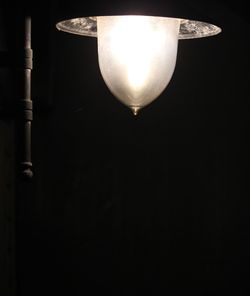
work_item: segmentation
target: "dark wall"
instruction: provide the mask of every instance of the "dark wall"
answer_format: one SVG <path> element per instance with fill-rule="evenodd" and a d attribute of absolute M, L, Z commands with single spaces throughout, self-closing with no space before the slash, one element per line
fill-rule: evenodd
<path fill-rule="evenodd" d="M 14 127 L 13 122 L 4 120 L 6 121 L 0 121 L 0 133 L 1 137 L 0 144 L 0 294 L 8 296 L 13 295 L 15 287 L 14 272 L 15 274 L 14 255 L 14 248 L 15 244 L 14 235 L 15 228 L 14 227 L 14 156 L 14 146 L 13 142 L 14 138 Z"/>
<path fill-rule="evenodd" d="M 15 231 L 14 204 L 15 190 L 14 169 L 15 165 L 14 158 L 14 122 L 10 110 L 7 106 L 13 102 L 12 92 L 10 90 L 12 86 L 12 72 L 9 68 L 0 68 L 0 295 L 9 296 L 14 295 L 15 289 L 15 282 L 14 278 L 15 268 L 14 260 L 15 244 Z M 2 5 L 0 2 L 0 64 L 3 62 L 1 52 L 8 50 L 7 34 L 5 16 Z"/>
<path fill-rule="evenodd" d="M 249 21 L 244 15 L 221 2 L 217 3 L 201 3 L 199 9 L 224 30 L 219 36 L 204 39 L 180 41 L 176 68 L 172 81 L 164 93 L 136 117 L 112 96 L 103 81 L 98 68 L 96 39 L 75 36 L 56 31 L 54 24 L 57 13 L 57 4 L 50 5 L 46 2 L 33 11 L 33 46 L 34 52 L 33 93 L 35 108 L 35 119 L 33 123 L 33 158 L 35 175 L 29 191 L 19 204 L 18 251 L 18 295 L 66 294 L 73 295 L 95 295 L 108 292 L 112 295 L 180 295 L 187 292 L 196 295 L 219 295 L 232 292 L 237 295 L 249 295 L 249 216 L 248 167 L 249 161 L 247 140 L 249 132 L 249 45 L 247 28 Z"/>

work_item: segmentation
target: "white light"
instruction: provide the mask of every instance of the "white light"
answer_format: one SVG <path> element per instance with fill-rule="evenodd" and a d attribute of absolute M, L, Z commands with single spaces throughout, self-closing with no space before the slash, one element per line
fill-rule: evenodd
<path fill-rule="evenodd" d="M 130 107 L 135 115 L 139 109 L 147 105 L 159 96 L 169 83 L 175 68 L 178 42 L 178 38 L 180 22 L 179 19 L 143 16 L 111 16 L 107 17 L 97 17 L 98 56 L 100 69 L 105 82 L 110 90 L 121 102 Z"/>
<path fill-rule="evenodd" d="M 175 68 L 178 43 L 178 39 L 187 39 L 200 38 L 217 35 L 221 32 L 221 28 L 209 23 L 194 20 L 175 18 L 130 15 L 128 16 L 92 16 L 69 19 L 57 23 L 56 27 L 60 30 L 70 33 L 85 36 L 98 37 L 98 54 L 100 70 L 106 84 L 112 93 L 122 102 L 131 108 L 135 115 L 139 109 L 149 104 L 161 94 L 168 84 L 171 78 Z"/>

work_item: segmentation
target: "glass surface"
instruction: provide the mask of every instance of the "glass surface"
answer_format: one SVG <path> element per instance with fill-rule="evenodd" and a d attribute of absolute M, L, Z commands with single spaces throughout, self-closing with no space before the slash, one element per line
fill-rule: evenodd
<path fill-rule="evenodd" d="M 147 105 L 159 96 L 169 83 L 175 68 L 178 43 L 178 39 L 189 39 L 206 37 L 215 35 L 221 32 L 220 28 L 212 24 L 204 22 L 186 19 L 148 16 L 138 16 L 131 15 L 127 16 L 95 16 L 76 18 L 62 21 L 56 24 L 57 29 L 70 33 L 85 36 L 98 37 L 98 56 L 101 73 L 106 84 L 110 90 L 121 102 L 130 107 L 136 116 L 139 109 Z"/>
<path fill-rule="evenodd" d="M 180 19 L 180 28 L 178 38 L 181 39 L 187 39 L 200 38 L 212 36 L 221 33 L 221 28 L 212 24 L 205 22 L 193 20 L 184 19 Z M 56 24 L 57 29 L 70 33 L 80 35 L 86 36 L 97 37 L 97 17 L 92 16 L 90 17 L 84 17 L 71 19 L 62 21 Z"/>
<path fill-rule="evenodd" d="M 142 16 L 113 16 L 109 17 L 97 17 L 98 46 L 98 56 L 101 73 L 106 84 L 110 90 L 119 100 L 132 109 L 133 113 L 137 114 L 138 110 L 150 103 L 159 96 L 169 83 L 175 68 L 178 42 L 178 37 L 180 21 L 177 19 Z"/>

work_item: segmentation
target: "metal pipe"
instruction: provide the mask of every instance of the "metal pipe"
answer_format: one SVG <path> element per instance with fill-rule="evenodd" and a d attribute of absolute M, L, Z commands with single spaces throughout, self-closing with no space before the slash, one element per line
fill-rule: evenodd
<path fill-rule="evenodd" d="M 26 179 L 32 178 L 33 174 L 32 170 L 31 149 L 31 128 L 33 117 L 33 106 L 31 98 L 31 82 L 32 60 L 33 53 L 31 47 L 31 17 L 25 17 L 21 37 L 22 35 L 22 48 L 17 47 L 19 51 L 20 49 L 21 55 L 19 58 L 17 69 L 17 93 L 18 109 L 17 111 L 18 115 L 17 119 L 18 145 L 18 163 L 19 171 L 20 175 Z"/>

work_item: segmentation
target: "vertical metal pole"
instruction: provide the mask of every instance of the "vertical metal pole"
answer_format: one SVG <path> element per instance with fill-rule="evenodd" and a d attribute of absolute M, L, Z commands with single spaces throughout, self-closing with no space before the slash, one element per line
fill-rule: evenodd
<path fill-rule="evenodd" d="M 23 43 L 22 48 L 20 48 L 21 55 L 19 58 L 17 73 L 18 76 L 17 79 L 18 107 L 18 125 L 17 127 L 19 135 L 18 148 L 19 149 L 18 156 L 19 168 L 20 176 L 26 179 L 32 178 L 33 174 L 32 170 L 31 151 L 31 125 L 33 117 L 33 110 L 31 96 L 31 81 L 32 61 L 31 36 L 31 19 L 28 15 L 24 19 L 24 26 L 22 36 L 23 41 L 19 40 Z"/>
<path fill-rule="evenodd" d="M 16 31 L 15 61 L 16 67 L 16 99 L 17 107 L 16 130 L 16 163 L 17 169 L 15 211 L 15 226 L 16 230 L 15 239 L 15 248 L 16 286 L 16 291 L 17 295 L 24 295 L 28 291 L 27 280 L 27 273 L 26 264 L 29 264 L 29 259 L 26 263 L 27 258 L 26 258 L 30 233 L 31 229 L 30 220 L 30 204 L 33 199 L 33 182 L 31 182 L 33 174 L 32 170 L 31 149 L 31 128 L 33 116 L 33 110 L 31 96 L 31 82 L 32 62 L 31 35 L 31 19 L 25 6 L 24 9 L 17 13 L 15 32 Z"/>

